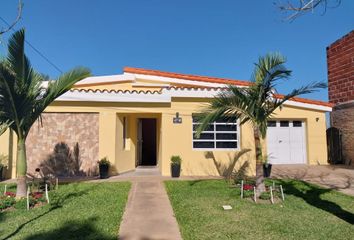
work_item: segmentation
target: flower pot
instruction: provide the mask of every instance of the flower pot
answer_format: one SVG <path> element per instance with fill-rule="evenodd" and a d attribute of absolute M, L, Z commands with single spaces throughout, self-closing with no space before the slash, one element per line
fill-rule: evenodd
<path fill-rule="evenodd" d="M 172 177 L 176 178 L 180 176 L 181 166 L 182 165 L 176 164 L 171 164 L 171 173 Z"/>
<path fill-rule="evenodd" d="M 271 172 L 272 164 L 263 164 L 263 176 L 267 178 L 269 178 L 271 174 Z"/>
<path fill-rule="evenodd" d="M 3 179 L 3 171 L 4 167 L 2 166 L 0 166 L 0 181 L 4 180 Z"/>
<path fill-rule="evenodd" d="M 107 165 L 99 165 L 99 170 L 100 178 L 103 179 L 108 178 L 109 174 L 109 166 Z"/>

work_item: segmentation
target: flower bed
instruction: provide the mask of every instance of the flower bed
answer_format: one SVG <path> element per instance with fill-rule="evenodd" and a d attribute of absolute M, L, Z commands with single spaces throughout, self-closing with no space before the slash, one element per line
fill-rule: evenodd
<path fill-rule="evenodd" d="M 283 190 L 281 185 L 276 186 L 274 181 L 270 184 L 266 182 L 265 185 L 265 192 L 262 192 L 258 197 L 258 199 L 263 200 L 269 201 L 270 199 L 271 203 L 273 203 L 281 201 L 284 201 L 284 197 Z M 239 180 L 236 184 L 241 187 L 240 188 L 241 194 L 241 198 L 251 198 L 255 201 L 257 201 L 257 199 L 255 196 L 255 182 L 256 181 L 247 179 L 245 180 Z"/>
<path fill-rule="evenodd" d="M 19 209 L 26 209 L 27 207 L 27 199 L 23 198 L 16 200 L 16 194 L 13 192 L 5 192 L 5 194 L 1 196 L 0 197 L 0 211 L 4 211 L 12 208 Z M 34 192 L 29 194 L 29 207 L 32 208 L 42 205 L 46 203 L 46 199 L 43 193 L 41 192 Z"/>

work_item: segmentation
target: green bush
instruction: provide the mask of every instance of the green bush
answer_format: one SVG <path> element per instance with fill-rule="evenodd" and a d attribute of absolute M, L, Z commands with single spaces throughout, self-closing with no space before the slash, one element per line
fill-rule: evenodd
<path fill-rule="evenodd" d="M 243 197 L 246 198 L 253 197 L 254 195 L 254 191 L 252 190 L 244 190 L 243 193 Z"/>
<path fill-rule="evenodd" d="M 271 195 L 270 192 L 262 192 L 259 197 L 260 199 L 267 200 L 271 199 Z"/>
<path fill-rule="evenodd" d="M 109 161 L 107 157 L 102 158 L 99 162 L 98 160 L 98 163 L 101 167 L 102 166 L 105 165 L 110 166 L 111 163 Z"/>
<path fill-rule="evenodd" d="M 22 198 L 18 200 L 17 200 L 15 204 L 14 203 L 14 208 L 19 210 L 23 210 L 27 209 L 27 202 L 26 198 Z"/>
<path fill-rule="evenodd" d="M 171 159 L 171 164 L 174 165 L 181 165 L 182 160 L 180 156 L 176 155 L 177 156 L 172 156 Z"/>
<path fill-rule="evenodd" d="M 0 199 L 0 210 L 2 210 L 10 207 L 14 205 L 16 201 L 14 197 L 8 196 L 1 196 Z"/>

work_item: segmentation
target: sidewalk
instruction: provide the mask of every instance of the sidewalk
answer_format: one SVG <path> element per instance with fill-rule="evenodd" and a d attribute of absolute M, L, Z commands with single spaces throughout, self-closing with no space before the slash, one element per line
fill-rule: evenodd
<path fill-rule="evenodd" d="M 119 239 L 124 240 L 160 240 L 164 239 L 175 240 L 182 240 L 179 230 L 178 225 L 173 213 L 172 207 L 170 203 L 162 181 L 156 178 L 149 178 L 149 181 L 134 181 L 130 192 L 127 205 L 120 228 L 119 235 Z"/>

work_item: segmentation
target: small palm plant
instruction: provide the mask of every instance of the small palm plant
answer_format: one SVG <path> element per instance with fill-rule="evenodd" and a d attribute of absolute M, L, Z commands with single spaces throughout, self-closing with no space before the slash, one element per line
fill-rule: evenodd
<path fill-rule="evenodd" d="M 48 82 L 48 86 L 43 87 L 44 76 L 35 71 L 32 67 L 29 60 L 24 52 L 25 31 L 22 29 L 13 34 L 9 40 L 8 49 L 8 56 L 0 62 L 0 135 L 9 128 L 15 132 L 17 136 L 17 160 L 16 164 L 17 180 L 17 191 L 16 195 L 18 198 L 26 196 L 26 178 L 27 168 L 26 145 L 26 139 L 31 127 L 36 120 L 40 119 L 41 114 L 46 108 L 50 104 L 58 97 L 66 92 L 77 82 L 91 75 L 87 68 L 76 68 L 68 72 L 61 75 L 57 80 Z"/>
<path fill-rule="evenodd" d="M 256 157 L 256 186 L 258 195 L 265 190 L 263 174 L 262 150 L 261 139 L 265 139 L 267 131 L 267 121 L 272 118 L 276 109 L 281 108 L 286 101 L 293 98 L 298 95 L 307 94 L 326 87 L 326 83 L 313 83 L 294 90 L 290 93 L 280 98 L 276 98 L 276 86 L 279 80 L 288 79 L 291 75 L 291 71 L 287 69 L 284 65 L 286 61 L 282 55 L 274 53 L 259 58 L 258 63 L 255 64 L 255 68 L 252 77 L 252 83 L 250 87 L 246 88 L 241 88 L 231 85 L 227 89 L 216 96 L 199 115 L 201 124 L 197 130 L 197 136 L 199 137 L 201 132 L 206 128 L 209 123 L 221 118 L 230 119 L 236 116 L 240 121 L 241 125 L 249 122 L 253 125 Z"/>

